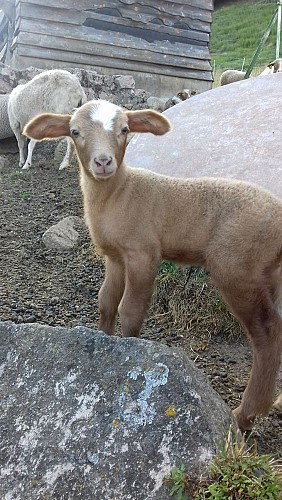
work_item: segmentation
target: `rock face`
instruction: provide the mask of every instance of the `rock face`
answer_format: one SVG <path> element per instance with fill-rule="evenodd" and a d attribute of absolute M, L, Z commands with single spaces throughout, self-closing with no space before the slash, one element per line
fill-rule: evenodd
<path fill-rule="evenodd" d="M 1 396 L 0 497 L 4 499 L 34 500 L 39 498 L 99 500 L 164 500 L 169 498 L 167 486 L 162 482 L 173 466 L 185 465 L 186 470 L 200 471 L 216 451 L 215 439 L 223 439 L 233 420 L 229 409 L 211 388 L 203 376 L 181 350 L 171 349 L 158 343 L 131 338 L 121 339 L 82 327 L 72 329 L 54 328 L 41 325 L 0 323 L 0 352 Z"/>
<path fill-rule="evenodd" d="M 161 137 L 143 134 L 134 136 L 128 146 L 125 159 L 129 165 L 150 170 L 171 176 L 180 177 L 217 176 L 248 180 L 264 187 L 280 197 L 282 197 L 282 129 L 279 125 L 281 121 L 282 88 L 282 72 L 276 74 L 253 78 L 214 89 L 195 96 L 167 110 L 164 114 L 170 119 L 173 128 L 171 132 Z"/>

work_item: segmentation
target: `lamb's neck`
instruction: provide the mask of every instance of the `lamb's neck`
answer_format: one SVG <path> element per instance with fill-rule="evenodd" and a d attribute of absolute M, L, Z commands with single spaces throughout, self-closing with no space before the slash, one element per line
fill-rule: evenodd
<path fill-rule="evenodd" d="M 128 169 L 123 162 L 117 170 L 115 174 L 111 177 L 107 179 L 103 180 L 104 179 L 99 180 L 95 179 L 92 174 L 81 165 L 80 166 L 80 181 L 83 194 L 86 199 L 91 202 L 91 206 L 95 205 L 100 208 L 111 198 L 114 196 L 118 196 L 120 192 L 122 192 L 126 181 Z"/>

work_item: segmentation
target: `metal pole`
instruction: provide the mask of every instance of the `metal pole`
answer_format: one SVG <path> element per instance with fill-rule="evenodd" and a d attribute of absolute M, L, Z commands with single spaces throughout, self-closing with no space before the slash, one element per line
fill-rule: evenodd
<path fill-rule="evenodd" d="M 276 21 L 277 18 L 278 8 L 277 8 L 274 13 L 272 18 L 263 36 L 262 37 L 260 42 L 257 48 L 249 66 L 246 71 L 244 78 L 245 79 L 247 79 L 250 75 L 256 61 L 265 43 L 268 38 L 271 31 L 272 27 Z M 280 6 L 281 4 L 281 0 L 279 2 Z"/>
<path fill-rule="evenodd" d="M 277 3 L 278 6 L 277 11 L 277 30 L 276 49 L 276 59 L 278 59 L 280 54 L 280 43 L 281 25 L 281 13 L 282 1 L 280 0 Z"/>

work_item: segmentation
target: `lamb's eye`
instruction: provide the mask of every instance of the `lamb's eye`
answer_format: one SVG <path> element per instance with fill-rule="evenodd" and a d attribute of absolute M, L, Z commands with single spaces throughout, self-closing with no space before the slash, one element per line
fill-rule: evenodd
<path fill-rule="evenodd" d="M 74 129 L 73 128 L 71 132 L 73 136 L 73 137 L 77 138 L 80 134 L 78 130 Z"/>
<path fill-rule="evenodd" d="M 129 130 L 128 126 L 124 126 L 121 130 L 121 134 L 124 135 L 126 135 L 129 131 Z"/>

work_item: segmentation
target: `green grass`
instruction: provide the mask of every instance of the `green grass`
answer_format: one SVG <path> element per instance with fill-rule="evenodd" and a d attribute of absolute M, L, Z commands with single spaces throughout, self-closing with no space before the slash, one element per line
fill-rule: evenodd
<path fill-rule="evenodd" d="M 185 473 L 185 469 L 183 465 L 179 467 L 172 469 L 170 476 L 165 479 L 169 487 L 169 494 L 176 500 L 258 500 L 281 500 L 282 496 L 282 468 L 281 463 L 269 455 L 258 455 L 256 448 L 254 446 L 248 447 L 247 443 L 233 434 L 230 428 L 225 442 L 219 446 L 219 451 L 213 458 L 208 467 L 206 472 L 201 477 L 193 476 Z"/>
<path fill-rule="evenodd" d="M 215 10 L 213 16 L 210 50 L 211 52 L 211 61 L 216 73 L 221 72 L 226 69 L 236 69 L 241 70 L 244 59 L 245 58 L 244 70 L 247 68 L 264 33 L 277 7 L 276 1 L 262 0 L 253 1 L 249 0 L 241 1 L 237 0 L 236 2 L 227 4 Z M 255 75 L 269 62 L 275 59 L 276 47 L 276 24 L 274 24 L 272 31 L 256 63 L 256 67 L 252 74 Z"/>

